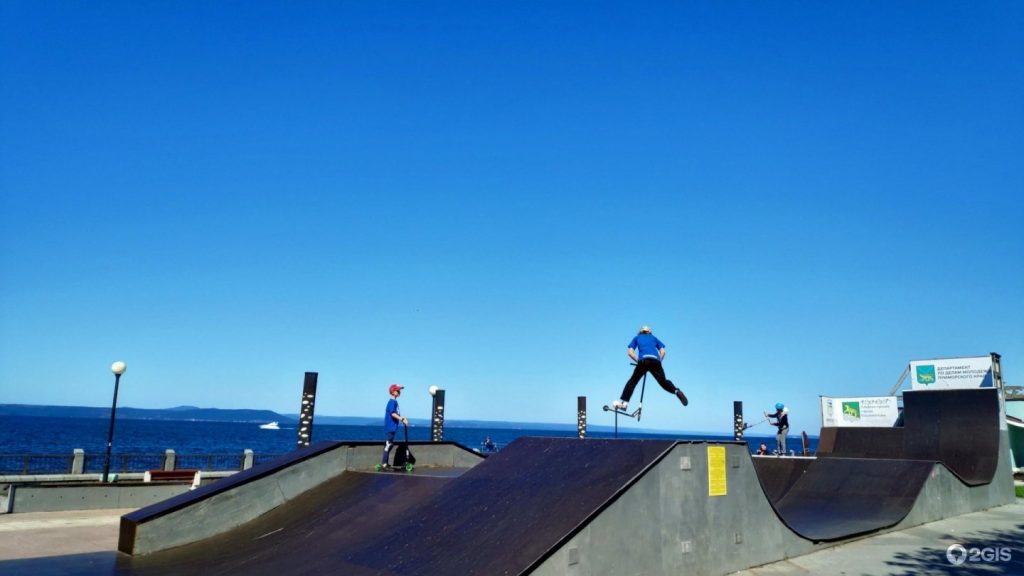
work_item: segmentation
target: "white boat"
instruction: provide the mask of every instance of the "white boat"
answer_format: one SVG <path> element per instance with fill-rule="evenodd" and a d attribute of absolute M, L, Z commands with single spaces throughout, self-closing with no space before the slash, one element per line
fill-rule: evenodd
<path fill-rule="evenodd" d="M 273 430 L 279 430 L 279 424 L 276 420 L 268 423 L 258 426 L 262 429 Z"/>

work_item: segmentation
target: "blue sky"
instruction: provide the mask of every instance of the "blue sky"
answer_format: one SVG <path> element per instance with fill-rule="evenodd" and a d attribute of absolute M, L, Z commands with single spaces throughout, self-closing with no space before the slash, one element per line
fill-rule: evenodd
<path fill-rule="evenodd" d="M 589 397 L 592 424 L 612 423 L 598 408 L 616 398 L 631 370 L 624 348 L 642 323 L 667 344 L 666 372 L 691 398 L 686 410 L 652 383 L 645 400 L 644 428 L 730 433 L 732 401 L 743 400 L 751 422 L 778 400 L 791 406 L 793 431 L 819 429 L 818 396 L 883 395 L 910 360 L 1001 352 L 1007 383 L 1018 383 L 1024 349 L 1024 162 L 1024 5 L 1019 3 L 885 2 L 563 2 L 162 2 L 9 2 L 0 9 L 0 402 L 102 406 L 110 403 L 113 360 L 127 361 L 119 405 L 151 408 L 189 405 L 298 411 L 303 371 L 320 372 L 317 414 L 366 416 L 382 413 L 390 382 L 405 383 L 404 413 L 426 417 L 431 384 L 447 389 L 449 418 L 574 423 L 576 395 Z"/>

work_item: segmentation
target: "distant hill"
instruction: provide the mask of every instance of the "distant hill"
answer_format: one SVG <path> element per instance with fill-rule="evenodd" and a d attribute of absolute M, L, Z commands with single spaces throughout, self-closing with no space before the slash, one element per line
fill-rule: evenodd
<path fill-rule="evenodd" d="M 145 409 L 126 407 L 118 407 L 116 417 L 120 419 L 133 419 L 156 420 L 240 422 L 264 423 L 272 421 L 286 422 L 298 420 L 269 410 L 201 408 L 190 406 L 181 406 L 167 409 Z M 82 418 L 110 418 L 110 407 L 55 406 L 12 404 L 0 404 L 0 416 L 55 417 Z"/>

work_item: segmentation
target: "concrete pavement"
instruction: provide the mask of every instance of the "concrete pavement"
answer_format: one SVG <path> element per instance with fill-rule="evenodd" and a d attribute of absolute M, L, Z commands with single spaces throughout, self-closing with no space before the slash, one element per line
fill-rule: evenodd
<path fill-rule="evenodd" d="M 735 576 L 819 575 L 824 574 L 859 576 L 938 574 L 963 575 L 1024 574 L 1024 500 L 1018 499 L 1017 503 L 926 524 L 908 530 L 869 537 L 810 554 L 734 573 Z M 0 561 L 102 552 L 116 554 L 120 516 L 131 510 L 122 509 L 0 515 Z M 947 548 L 955 543 L 963 546 L 968 557 L 962 565 L 953 565 L 946 557 Z"/>
<path fill-rule="evenodd" d="M 751 569 L 735 572 L 732 576 L 829 575 L 871 576 L 890 575 L 907 576 L 923 574 L 1024 574 L 1024 501 L 1020 499 L 1012 504 L 929 523 L 902 531 L 878 535 L 843 544 L 832 548 Z M 947 548 L 957 543 L 965 550 L 954 549 L 954 560 L 967 554 L 962 564 L 956 566 L 947 557 Z"/>
<path fill-rule="evenodd" d="M 108 551 L 117 551 L 120 517 L 134 509 L 96 510 L 0 514 L 0 561 Z"/>

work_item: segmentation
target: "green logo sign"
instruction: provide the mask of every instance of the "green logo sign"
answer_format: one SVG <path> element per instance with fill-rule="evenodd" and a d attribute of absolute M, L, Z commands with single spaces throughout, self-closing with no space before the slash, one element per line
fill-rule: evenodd
<path fill-rule="evenodd" d="M 848 416 L 852 418 L 859 419 L 861 413 L 860 406 L 860 402 L 842 402 L 842 412 L 844 416 Z"/>
<path fill-rule="evenodd" d="M 934 365 L 921 365 L 916 367 L 916 378 L 918 383 L 925 385 L 931 384 L 936 382 L 936 374 Z"/>

